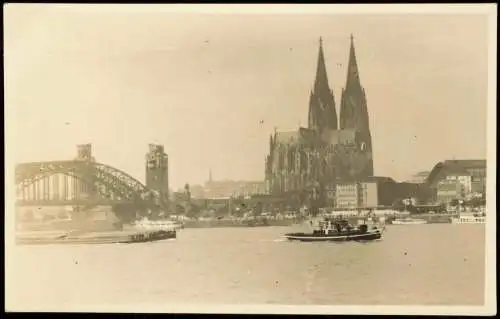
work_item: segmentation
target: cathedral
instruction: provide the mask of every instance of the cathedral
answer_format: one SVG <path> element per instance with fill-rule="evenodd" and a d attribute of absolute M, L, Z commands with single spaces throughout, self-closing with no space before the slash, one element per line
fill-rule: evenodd
<path fill-rule="evenodd" d="M 322 40 L 320 37 L 316 74 L 313 88 L 310 93 L 309 102 L 308 124 L 307 128 L 299 127 L 297 131 L 282 132 L 276 131 L 270 137 L 269 143 L 270 151 L 266 158 L 265 169 L 266 188 L 269 194 L 281 196 L 288 194 L 308 194 L 307 197 L 319 200 L 328 194 L 328 190 L 333 190 L 337 182 L 349 180 L 359 180 L 373 175 L 372 140 L 369 125 L 369 119 L 365 91 L 361 84 L 356 58 L 353 37 L 350 37 L 350 49 L 345 86 L 342 91 L 339 118 L 337 114 L 335 100 L 333 92 L 329 84 L 326 69 Z"/>

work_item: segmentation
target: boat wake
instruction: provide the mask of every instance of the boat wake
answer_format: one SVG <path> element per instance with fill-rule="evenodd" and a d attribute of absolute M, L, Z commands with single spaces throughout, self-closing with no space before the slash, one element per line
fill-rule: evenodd
<path fill-rule="evenodd" d="M 269 239 L 261 239 L 257 241 L 261 243 L 268 242 L 283 242 L 288 240 L 284 237 L 283 238 L 279 237 L 281 238 Z"/>
<path fill-rule="evenodd" d="M 285 242 L 289 240 L 285 237 L 282 237 L 272 240 L 272 242 Z"/>
<path fill-rule="evenodd" d="M 362 245 L 374 245 L 383 241 L 383 239 L 381 238 L 379 239 L 369 240 L 365 240 L 351 241 L 349 242 L 353 245 L 357 245 L 355 244 Z"/>

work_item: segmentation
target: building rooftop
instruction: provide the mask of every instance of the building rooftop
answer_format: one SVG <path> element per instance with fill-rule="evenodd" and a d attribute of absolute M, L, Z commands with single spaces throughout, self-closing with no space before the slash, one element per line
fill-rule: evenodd
<path fill-rule="evenodd" d="M 442 173 L 446 172 L 446 174 L 456 174 L 471 175 L 466 169 L 472 169 L 476 168 L 481 169 L 486 169 L 486 160 L 445 160 L 445 161 L 437 163 L 432 170 L 427 178 L 427 183 L 432 184 L 436 182 L 437 177 L 441 175 Z"/>
<path fill-rule="evenodd" d="M 356 137 L 356 130 L 354 129 L 345 129 L 343 130 L 328 130 L 324 132 L 322 137 L 323 141 L 327 143 L 332 145 L 345 144 L 352 143 L 355 141 Z"/>
<path fill-rule="evenodd" d="M 396 183 L 396 181 L 390 177 L 378 176 L 369 176 L 371 177 L 366 177 L 359 179 L 344 179 L 339 181 L 338 183 L 345 183 L 364 182 L 378 182 L 382 183 L 385 182 Z"/>
<path fill-rule="evenodd" d="M 286 144 L 290 145 L 297 144 L 305 144 L 309 145 L 317 142 L 317 137 L 316 132 L 307 128 L 300 127 L 295 131 L 288 131 L 276 132 L 274 137 L 274 141 L 281 144 Z"/>
<path fill-rule="evenodd" d="M 275 139 L 276 143 L 287 144 L 292 144 L 300 142 L 301 138 L 301 136 L 300 131 L 296 131 L 280 132 L 276 132 Z"/>
<path fill-rule="evenodd" d="M 409 179 L 404 182 L 411 183 L 415 183 L 419 184 L 421 183 L 425 183 L 430 173 L 430 171 L 422 171 L 412 175 L 410 179 Z"/>
<path fill-rule="evenodd" d="M 445 165 L 455 165 L 459 166 L 463 168 L 485 168 L 486 166 L 486 160 L 446 160 L 442 163 Z"/>

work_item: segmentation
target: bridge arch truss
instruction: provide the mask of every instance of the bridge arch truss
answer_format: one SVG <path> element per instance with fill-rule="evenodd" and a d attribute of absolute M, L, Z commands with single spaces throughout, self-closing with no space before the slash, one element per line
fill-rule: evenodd
<path fill-rule="evenodd" d="M 54 161 L 50 162 L 25 163 L 17 165 L 15 173 L 18 201 L 23 202 L 61 202 L 106 204 L 121 203 L 133 203 L 137 206 L 150 209 L 166 209 L 166 201 L 159 193 L 149 189 L 139 181 L 123 171 L 102 163 L 87 161 Z"/>

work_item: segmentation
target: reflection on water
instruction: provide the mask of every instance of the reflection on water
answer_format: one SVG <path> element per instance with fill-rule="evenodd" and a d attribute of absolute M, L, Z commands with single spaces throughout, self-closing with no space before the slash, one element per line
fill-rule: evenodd
<path fill-rule="evenodd" d="M 483 305 L 484 283 L 484 225 L 429 224 L 395 227 L 389 227 L 382 241 L 367 243 L 304 243 L 283 241 L 279 236 L 292 229 L 286 227 L 187 229 L 179 232 L 177 240 L 142 244 L 20 246 L 14 248 L 14 259 L 10 260 L 12 273 L 8 278 L 8 299 L 20 307 L 33 309 L 64 304 L 73 306 L 122 304 L 131 305 L 144 303 L 171 304 L 175 303 L 318 304 L 341 305 L 366 304 L 401 305 Z"/>

